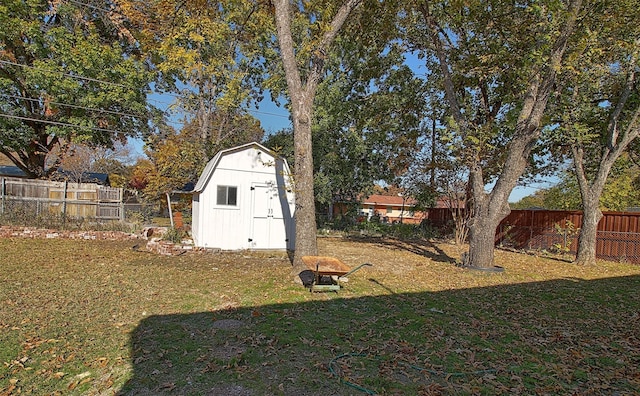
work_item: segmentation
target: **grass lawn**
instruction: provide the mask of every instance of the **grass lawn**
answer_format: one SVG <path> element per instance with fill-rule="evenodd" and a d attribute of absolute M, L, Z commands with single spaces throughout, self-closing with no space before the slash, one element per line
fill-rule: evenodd
<path fill-rule="evenodd" d="M 132 250 L 133 242 L 0 238 L 0 394 L 69 395 L 341 395 L 382 394 L 388 395 L 487 394 L 639 394 L 640 381 L 640 266 L 605 262 L 593 267 L 580 267 L 561 261 L 496 250 L 496 261 L 506 272 L 494 274 L 478 273 L 452 265 L 463 250 L 447 243 L 404 243 L 393 240 L 320 239 L 320 253 L 337 257 L 353 267 L 366 261 L 374 264 L 353 274 L 339 293 L 312 293 L 291 281 L 290 264 L 282 253 L 189 253 L 173 258 Z"/>

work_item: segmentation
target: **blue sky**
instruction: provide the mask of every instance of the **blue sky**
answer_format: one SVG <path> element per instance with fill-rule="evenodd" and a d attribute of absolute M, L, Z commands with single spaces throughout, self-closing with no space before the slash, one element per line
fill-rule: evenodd
<path fill-rule="evenodd" d="M 277 105 L 266 98 L 260 105 L 258 111 L 252 111 L 253 115 L 260 120 L 262 126 L 267 133 L 273 133 L 285 128 L 291 128 L 292 125 L 289 119 L 289 111 L 282 106 L 278 107 Z M 533 183 L 529 186 L 516 187 L 510 196 L 509 202 L 516 202 L 526 196 L 533 194 L 537 190 L 541 188 L 546 188 L 550 187 L 550 184 L 545 182 Z"/>
<path fill-rule="evenodd" d="M 258 110 L 257 108 L 249 111 L 255 117 L 260 120 L 261 125 L 267 134 L 275 133 L 283 129 L 292 128 L 289 111 L 282 106 L 278 106 L 267 97 L 260 103 Z"/>
<path fill-rule="evenodd" d="M 270 96 L 267 94 L 256 110 L 251 108 L 250 113 L 259 120 L 263 128 L 267 134 L 274 133 L 287 128 L 292 128 L 292 124 L 289 117 L 289 112 L 282 104 L 278 106 L 270 100 Z M 516 202 L 525 196 L 532 195 L 537 189 L 550 187 L 550 183 L 542 182 L 540 183 L 533 183 L 528 186 L 520 186 L 515 188 L 509 198 L 509 202 Z M 174 98 L 170 96 L 152 95 L 151 98 L 154 105 L 162 107 L 160 104 L 167 105 L 172 102 Z M 411 57 L 409 61 L 412 63 L 411 67 L 419 73 L 424 73 L 424 69 L 420 65 L 421 62 L 415 57 Z M 138 140 L 133 142 L 134 149 L 139 153 L 143 153 L 142 142 Z"/>

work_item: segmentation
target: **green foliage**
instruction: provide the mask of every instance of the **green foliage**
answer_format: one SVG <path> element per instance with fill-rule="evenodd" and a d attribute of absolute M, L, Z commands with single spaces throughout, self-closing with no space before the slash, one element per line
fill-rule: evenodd
<path fill-rule="evenodd" d="M 262 143 L 264 146 L 270 149 L 285 159 L 293 171 L 295 165 L 294 158 L 293 131 L 289 129 L 284 129 L 270 134 L 265 137 Z"/>
<path fill-rule="evenodd" d="M 157 90 L 179 93 L 178 99 L 173 109 L 185 116 L 186 127 L 197 130 L 205 149 L 205 156 L 210 158 L 222 148 L 233 146 L 234 139 L 243 140 L 257 128 L 261 132 L 250 140 L 260 141 L 263 132 L 246 110 L 250 103 L 259 101 L 262 97 L 263 63 L 265 59 L 262 52 L 264 42 L 269 40 L 273 31 L 268 8 L 253 2 L 231 0 L 212 3 L 193 1 L 163 0 L 147 2 L 132 0 L 119 1 L 122 12 L 134 27 L 133 32 L 145 53 L 149 55 L 158 71 Z"/>
<path fill-rule="evenodd" d="M 336 199 L 355 199 L 372 188 L 375 182 L 382 180 L 392 183 L 399 182 L 414 162 L 421 148 L 419 141 L 421 136 L 420 123 L 426 102 L 421 91 L 422 84 L 403 63 L 402 46 L 397 43 L 389 45 L 386 40 L 363 30 L 363 26 L 375 26 L 381 36 L 393 34 L 394 24 L 392 10 L 379 8 L 378 4 L 368 4 L 366 8 L 358 9 L 347 23 L 348 27 L 338 39 L 335 48 L 326 58 L 327 74 L 319 85 L 315 102 L 313 125 L 314 190 L 317 205 L 325 206 Z M 285 155 L 293 152 L 293 132 L 282 131 L 269 137 L 266 144 L 270 147 L 282 147 Z M 292 162 L 292 154 L 288 159 Z"/>
<path fill-rule="evenodd" d="M 177 228 L 171 227 L 169 227 L 166 231 L 162 238 L 164 240 L 174 243 L 181 243 L 183 239 L 187 237 L 188 234 L 183 230 Z"/>
<path fill-rule="evenodd" d="M 537 208 L 545 208 L 545 202 L 546 190 L 538 190 L 532 195 L 526 196 L 522 198 L 522 199 L 515 203 L 510 204 L 511 209 L 519 210 Z"/>
<path fill-rule="evenodd" d="M 356 199 L 363 193 L 371 189 L 380 174 L 376 169 L 380 168 L 380 163 L 375 163 L 376 155 L 372 153 L 360 134 L 353 129 L 343 130 L 337 125 L 328 130 L 321 130 L 324 121 L 319 121 L 320 126 L 314 127 L 313 149 L 314 163 L 314 191 L 316 203 L 320 206 L 325 208 L 336 199 Z M 264 144 L 286 158 L 295 171 L 295 167 L 293 163 L 293 132 L 289 130 L 284 130 L 266 137 Z M 325 108 L 319 106 L 318 112 L 324 114 Z"/>
<path fill-rule="evenodd" d="M 146 198 L 150 200 L 163 200 L 166 193 L 183 188 L 188 182 L 196 182 L 207 161 L 203 155 L 202 147 L 198 138 L 189 129 L 183 129 L 180 133 L 168 135 L 164 138 L 155 136 L 146 151 L 149 160 L 140 160 L 133 171 L 133 178 L 138 186 L 142 189 Z"/>
<path fill-rule="evenodd" d="M 0 150 L 31 177 L 46 177 L 58 167 L 54 164 L 47 169 L 47 156 L 57 147 L 61 147 L 64 155 L 66 145 L 73 142 L 94 146 L 113 147 L 113 142 L 129 137 L 149 134 L 150 109 L 146 103 L 146 92 L 152 76 L 136 53 L 135 45 L 119 34 L 120 25 L 109 17 L 113 15 L 96 9 L 65 2 L 7 0 L 0 8 L 0 18 L 3 28 L 0 32 L 0 128 Z"/>
<path fill-rule="evenodd" d="M 640 206 L 640 193 L 638 187 L 640 180 L 638 173 L 638 166 L 629 160 L 629 157 L 625 155 L 616 162 L 608 178 L 599 201 L 600 210 L 619 211 L 624 211 L 628 208 Z M 559 182 L 552 187 L 537 191 L 533 196 L 529 196 L 512 205 L 512 209 L 527 209 L 533 207 L 537 207 L 554 210 L 582 210 L 582 204 L 579 186 L 575 174 L 571 172 L 561 173 Z"/>
<path fill-rule="evenodd" d="M 608 178 L 599 201 L 602 210 L 619 211 L 624 211 L 631 207 L 640 207 L 640 167 L 629 160 L 629 157 L 625 155 L 616 162 Z"/>
<path fill-rule="evenodd" d="M 579 231 L 574 224 L 570 220 L 566 220 L 564 224 L 556 223 L 554 225 L 554 229 L 561 238 L 562 242 L 555 243 L 553 246 L 555 252 L 566 254 L 571 251 L 572 238 L 578 235 Z"/>
<path fill-rule="evenodd" d="M 409 9 L 401 21 L 407 41 L 418 57 L 423 60 L 429 73 L 426 77 L 426 87 L 436 93 L 441 101 L 444 95 L 451 102 L 449 95 L 455 95 L 460 117 L 450 106 L 445 117 L 440 120 L 442 124 L 449 126 L 451 154 L 457 159 L 459 166 L 476 164 L 482 167 L 485 179 L 491 180 L 502 171 L 507 152 L 504 148 L 513 137 L 519 112 L 531 77 L 539 74 L 548 62 L 549 51 L 563 22 L 566 10 L 554 1 L 538 2 L 535 7 L 521 6 L 506 2 L 493 2 L 475 1 L 462 3 L 445 1 L 438 3 L 419 3 Z M 424 18 L 427 14 L 433 19 L 447 48 L 443 58 L 438 58 L 434 50 L 429 22 Z M 452 90 L 445 95 L 443 67 L 452 75 Z"/>
<path fill-rule="evenodd" d="M 562 174 L 562 175 L 559 183 L 545 191 L 544 196 L 544 206 L 546 209 L 559 210 L 578 210 L 582 209 L 581 197 L 574 173 L 566 172 Z"/>

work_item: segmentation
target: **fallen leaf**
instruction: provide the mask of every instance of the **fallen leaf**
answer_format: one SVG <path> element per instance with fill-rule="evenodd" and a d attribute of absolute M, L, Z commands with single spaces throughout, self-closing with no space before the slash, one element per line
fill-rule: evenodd
<path fill-rule="evenodd" d="M 169 382 L 165 383 L 160 386 L 161 389 L 172 390 L 176 387 L 175 383 Z"/>

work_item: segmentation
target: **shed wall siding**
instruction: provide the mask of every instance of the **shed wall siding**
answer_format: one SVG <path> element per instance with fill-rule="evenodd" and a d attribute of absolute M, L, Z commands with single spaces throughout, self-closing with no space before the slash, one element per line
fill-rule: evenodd
<path fill-rule="evenodd" d="M 204 184 L 202 193 L 194 195 L 194 240 L 197 246 L 220 248 L 226 250 L 250 249 L 254 247 L 249 240 L 251 236 L 253 223 L 253 207 L 251 186 L 257 184 L 277 183 L 276 168 L 276 159 L 267 153 L 253 147 L 244 150 L 225 154 L 220 157 L 208 180 Z M 237 206 L 217 205 L 217 187 L 220 185 L 237 187 Z M 286 248 L 286 242 L 283 241 L 280 246 L 270 248 Z M 287 232 L 293 227 L 288 226 Z"/>

